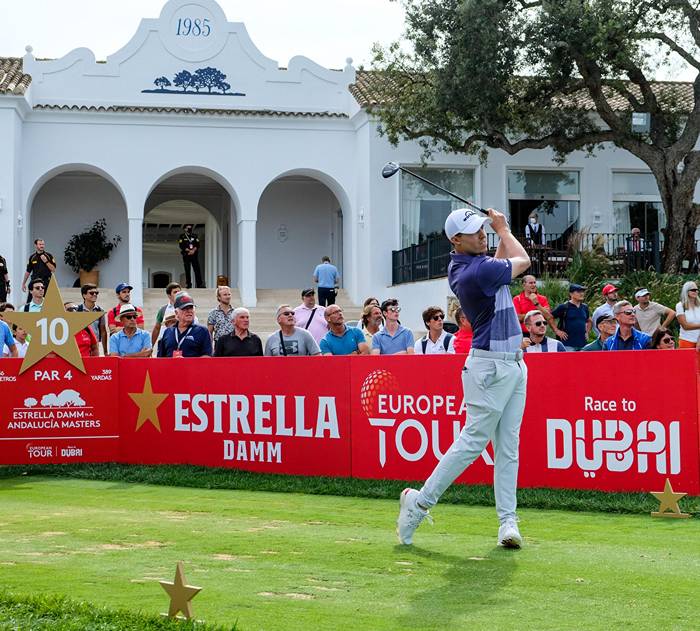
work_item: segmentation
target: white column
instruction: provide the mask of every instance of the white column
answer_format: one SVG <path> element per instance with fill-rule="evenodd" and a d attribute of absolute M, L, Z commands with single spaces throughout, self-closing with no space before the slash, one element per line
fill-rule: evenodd
<path fill-rule="evenodd" d="M 143 307 L 143 237 L 142 218 L 132 218 L 130 217 L 128 221 L 128 238 L 129 260 L 129 283 L 133 288 L 131 293 L 132 301 L 135 305 Z"/>
<path fill-rule="evenodd" d="M 255 308 L 257 303 L 256 284 L 256 220 L 243 220 L 238 223 L 238 286 L 243 306 L 250 308 Z"/>

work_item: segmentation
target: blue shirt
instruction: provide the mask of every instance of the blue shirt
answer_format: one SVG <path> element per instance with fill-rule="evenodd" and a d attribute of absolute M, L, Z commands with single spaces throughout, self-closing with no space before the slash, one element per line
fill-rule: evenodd
<path fill-rule="evenodd" d="M 143 330 L 137 328 L 135 334 L 130 337 L 126 335 L 123 329 L 111 335 L 109 339 L 109 353 L 118 353 L 120 357 L 139 352 L 152 347 L 151 338 L 150 334 Z"/>
<path fill-rule="evenodd" d="M 408 348 L 413 348 L 414 342 L 413 335 L 411 331 L 401 325 L 400 324 L 395 335 L 391 337 L 386 328 L 380 330 L 372 337 L 372 349 L 379 349 L 381 355 L 390 355 L 407 351 Z"/>
<path fill-rule="evenodd" d="M 652 337 L 634 328 L 631 331 L 631 335 L 626 341 L 621 339 L 619 335 L 620 330 L 619 326 L 615 334 L 607 339 L 604 344 L 605 350 L 638 350 L 649 349 L 651 341 Z"/>
<path fill-rule="evenodd" d="M 329 263 L 322 263 L 317 266 L 314 271 L 314 278 L 317 279 L 318 286 L 322 288 L 333 288 L 337 283 L 339 275 L 337 268 L 333 265 Z"/>
<path fill-rule="evenodd" d="M 172 357 L 174 351 L 178 350 L 182 351 L 182 357 L 199 357 L 205 355 L 212 356 L 212 346 L 211 337 L 207 328 L 201 325 L 194 324 L 187 330 L 181 333 L 176 326 L 167 328 L 161 341 L 158 356 L 161 357 Z"/>
<path fill-rule="evenodd" d="M 5 345 L 10 349 L 17 344 L 16 343 L 11 331 L 10 327 L 4 322 L 0 321 L 0 350 L 3 344 Z M 2 354 L 0 351 L 0 358 L 2 358 Z"/>
<path fill-rule="evenodd" d="M 587 344 L 586 324 L 589 317 L 589 310 L 587 305 L 583 303 L 578 307 L 569 301 L 556 307 L 552 312 L 553 317 L 559 319 L 559 328 L 568 334 L 568 339 L 564 341 L 566 346 L 577 348 L 581 348 Z"/>
<path fill-rule="evenodd" d="M 347 355 L 358 351 L 358 345 L 366 342 L 364 335 L 360 329 L 353 327 L 346 327 L 342 336 L 338 336 L 329 330 L 320 343 L 320 349 L 323 354 L 342 355 Z"/>
<path fill-rule="evenodd" d="M 522 330 L 513 303 L 509 288 L 512 278 L 512 263 L 507 259 L 498 259 L 484 255 L 457 254 L 453 251 L 448 269 L 448 280 L 450 287 L 457 297 L 463 310 L 472 326 L 473 332 L 472 348 L 501 352 L 515 352 L 519 350 L 522 339 Z"/>

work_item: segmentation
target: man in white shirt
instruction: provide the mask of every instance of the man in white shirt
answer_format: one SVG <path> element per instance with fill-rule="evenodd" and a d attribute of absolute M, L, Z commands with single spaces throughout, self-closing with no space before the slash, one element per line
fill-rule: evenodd
<path fill-rule="evenodd" d="M 559 341 L 545 336 L 547 323 L 539 310 L 533 310 L 525 314 L 524 323 L 530 335 L 529 338 L 530 344 L 524 343 L 524 351 L 528 353 L 543 352 L 566 352 L 566 347 Z"/>
<path fill-rule="evenodd" d="M 414 347 L 415 354 L 454 354 L 454 335 L 444 331 L 444 320 L 445 316 L 444 312 L 441 308 L 432 306 L 426 309 L 422 315 L 424 323 L 428 332 L 426 336 L 416 341 Z"/>

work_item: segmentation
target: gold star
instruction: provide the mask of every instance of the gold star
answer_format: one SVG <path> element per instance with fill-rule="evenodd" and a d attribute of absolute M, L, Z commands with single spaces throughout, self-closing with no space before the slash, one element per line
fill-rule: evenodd
<path fill-rule="evenodd" d="M 137 432 L 146 421 L 150 421 L 157 430 L 161 432 L 157 409 L 169 395 L 162 393 L 154 393 L 151 384 L 150 375 L 147 371 L 142 393 L 128 393 L 130 397 L 139 408 L 139 414 L 135 430 Z"/>
<path fill-rule="evenodd" d="M 160 584 L 170 597 L 170 604 L 168 614 L 168 618 L 174 618 L 180 611 L 188 620 L 192 618 L 191 601 L 203 588 L 186 585 L 184 575 L 182 562 L 178 562 L 175 578 L 175 582 L 159 581 Z"/>
<path fill-rule="evenodd" d="M 689 517 L 690 514 L 682 513 L 678 504 L 679 500 L 687 494 L 680 492 L 674 492 L 668 477 L 665 482 L 664 492 L 650 492 L 660 503 L 658 512 L 651 512 L 652 516 L 677 517 Z"/>
<path fill-rule="evenodd" d="M 43 304 L 40 312 L 5 311 L 4 316 L 5 320 L 24 328 L 32 338 L 20 370 L 21 374 L 52 352 L 59 356 L 83 373 L 86 372 L 74 335 L 102 316 L 100 312 L 66 312 L 61 294 L 54 278 L 48 284 Z"/>

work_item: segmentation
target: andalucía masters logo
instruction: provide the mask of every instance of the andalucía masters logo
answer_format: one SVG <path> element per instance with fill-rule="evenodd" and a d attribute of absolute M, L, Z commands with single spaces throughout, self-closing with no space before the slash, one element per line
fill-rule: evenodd
<path fill-rule="evenodd" d="M 378 401 L 380 395 L 392 394 L 396 394 L 400 393 L 398 381 L 394 375 L 387 370 L 379 369 L 371 372 L 365 379 L 361 388 L 360 397 L 361 404 L 364 411 L 368 418 L 374 417 L 378 415 Z"/>

